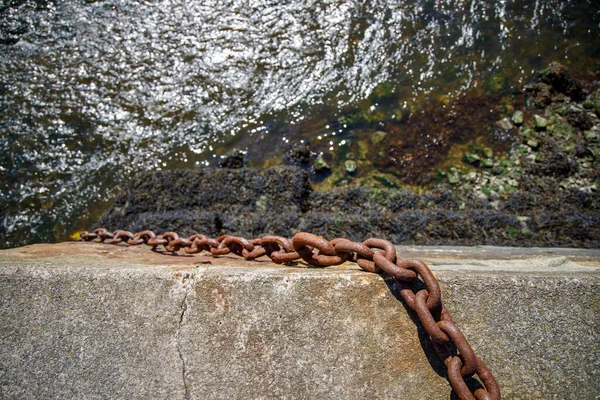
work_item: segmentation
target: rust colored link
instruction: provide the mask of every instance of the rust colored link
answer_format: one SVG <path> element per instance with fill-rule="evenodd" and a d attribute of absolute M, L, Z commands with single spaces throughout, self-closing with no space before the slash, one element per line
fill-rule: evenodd
<path fill-rule="evenodd" d="M 293 249 L 298 252 L 300 248 L 307 246 L 314 248 L 318 250 L 326 256 L 337 256 L 337 253 L 333 245 L 328 241 L 322 237 L 306 232 L 296 233 L 292 239 Z"/>
<path fill-rule="evenodd" d="M 233 246 L 232 244 L 232 248 L 228 247 L 230 246 L 222 245 L 222 243 L 225 239 L 229 237 L 229 235 L 221 235 L 223 236 L 219 236 L 216 240 L 217 244 L 217 246 L 209 248 L 212 255 L 224 255 L 229 254 L 232 250 Z"/>
<path fill-rule="evenodd" d="M 91 233 L 87 231 L 84 231 L 80 232 L 80 238 L 85 241 L 90 241 L 95 239 L 99 236 L 95 233 Z"/>
<path fill-rule="evenodd" d="M 368 260 L 372 260 L 374 253 L 372 249 L 366 246 L 362 243 L 357 242 L 353 242 L 347 239 L 343 238 L 338 238 L 331 241 L 331 243 L 334 247 L 337 253 L 341 253 L 344 252 L 353 254 L 352 261 L 358 262 L 358 257 L 364 258 Z M 376 267 L 371 271 L 368 266 L 363 269 L 369 272 L 379 272 L 375 271 Z"/>
<path fill-rule="evenodd" d="M 103 242 L 107 239 L 111 239 L 113 238 L 113 234 L 107 231 L 107 230 L 103 228 L 99 228 L 95 230 L 94 233 L 97 234 L 97 238 L 95 241 L 99 242 Z"/>
<path fill-rule="evenodd" d="M 108 240 L 107 244 L 117 244 L 122 242 L 126 242 L 129 240 L 134 238 L 134 236 L 132 232 L 121 230 L 117 230 L 111 235 L 114 235 L 112 239 Z"/>
<path fill-rule="evenodd" d="M 198 246 L 202 246 L 206 248 L 206 250 L 210 250 L 210 248 L 214 248 L 218 247 L 219 243 L 216 240 L 200 235 L 204 237 L 195 238 L 194 243 Z"/>
<path fill-rule="evenodd" d="M 141 245 L 142 243 L 146 243 L 147 245 L 148 240 L 152 238 L 155 238 L 156 236 L 154 232 L 149 230 L 139 232 L 135 233 L 133 238 L 128 240 L 127 243 L 130 245 Z"/>
<path fill-rule="evenodd" d="M 162 233 L 162 238 L 168 240 L 169 242 L 175 240 L 179 239 L 179 235 L 175 232 L 170 231 L 163 234 Z"/>
<path fill-rule="evenodd" d="M 255 246 L 254 251 L 253 249 L 250 253 L 246 248 L 242 248 L 242 255 L 245 259 L 250 260 L 252 260 L 258 258 L 267 254 L 267 252 L 265 248 L 260 246 Z"/>
<path fill-rule="evenodd" d="M 380 269 L 386 272 L 395 278 L 403 281 L 410 282 L 417 280 L 417 274 L 413 271 L 399 266 L 394 263 L 386 258 L 385 254 L 379 252 L 374 254 L 373 259 L 376 266 Z"/>
<path fill-rule="evenodd" d="M 328 255 L 314 254 L 312 249 L 307 246 L 303 246 L 295 250 L 301 258 L 309 264 L 313 266 L 320 267 L 324 267 L 341 264 L 347 261 L 352 255 L 348 253 L 341 253 L 340 255 L 336 255 L 332 256 Z"/>
<path fill-rule="evenodd" d="M 176 252 L 178 251 L 182 248 L 191 248 L 193 244 L 189 239 L 185 238 L 179 238 L 169 242 L 164 248 L 168 251 Z"/>
<path fill-rule="evenodd" d="M 167 232 L 163 234 L 162 234 L 160 238 L 162 239 L 162 243 L 166 250 L 169 251 L 175 251 L 171 245 L 171 242 L 173 242 L 179 239 L 179 235 L 175 232 Z"/>
<path fill-rule="evenodd" d="M 94 233 L 100 236 L 112 237 L 112 233 L 108 232 L 105 228 L 98 228 L 94 230 Z"/>
<path fill-rule="evenodd" d="M 286 238 L 279 236 L 266 236 L 262 238 L 261 239 L 261 243 L 263 246 L 266 244 L 270 243 L 279 245 L 280 247 L 288 253 L 290 253 L 294 252 L 294 249 L 292 244 L 290 240 Z"/>
<path fill-rule="evenodd" d="M 199 234 L 195 234 L 186 239 L 189 241 L 189 245 L 183 247 L 185 253 L 188 254 L 196 254 L 208 248 L 201 247 L 199 248 L 197 243 L 196 242 L 197 238 L 198 240 L 205 239 L 209 239 L 204 235 Z"/>
<path fill-rule="evenodd" d="M 350 258 L 350 254 L 346 253 L 342 253 L 338 255 L 333 245 L 328 241 L 322 237 L 305 232 L 301 232 L 296 234 L 292 239 L 292 243 L 295 250 L 301 258 L 305 260 L 309 264 L 314 266 L 323 267 L 342 264 Z M 310 247 L 315 247 L 319 252 L 318 256 L 314 254 Z"/>
<path fill-rule="evenodd" d="M 405 259 L 407 260 L 398 259 L 396 264 L 400 267 L 412 270 L 419 274 L 425 285 L 429 294 L 427 301 L 428 308 L 434 313 L 441 311 L 441 290 L 436 278 L 426 264 L 420 260 L 414 259 Z M 408 291 L 403 294 L 403 298 L 409 305 L 415 302 L 411 299 L 414 295 L 412 291 Z"/>
<path fill-rule="evenodd" d="M 179 248 L 176 248 L 178 247 L 172 245 L 172 243 L 177 241 L 180 239 L 179 235 L 175 232 L 170 231 L 172 232 L 167 232 L 162 235 L 162 239 L 168 241 L 166 242 L 168 243 L 164 244 L 165 250 L 172 252 L 176 252 Z"/>
<path fill-rule="evenodd" d="M 501 400 L 500 390 L 494 378 L 489 370 L 481 360 L 477 357 L 477 374 L 483 384 L 484 388 L 477 388 L 473 394 L 467 385 L 461 373 L 463 366 L 462 360 L 457 356 L 447 358 L 444 363 L 448 371 L 448 379 L 452 388 L 460 400 Z"/>
<path fill-rule="evenodd" d="M 292 242 L 288 239 L 283 237 L 277 236 L 266 236 L 261 239 L 261 244 L 267 248 L 267 254 L 273 262 L 279 264 L 291 262 L 298 260 L 302 257 L 294 250 Z M 269 246 L 275 246 L 272 248 Z"/>
<path fill-rule="evenodd" d="M 215 248 L 211 248 L 210 250 L 213 255 L 224 255 L 232 252 L 237 255 L 242 256 L 243 248 L 250 252 L 253 251 L 255 246 L 245 239 L 240 237 L 225 235 L 217 238 L 218 246 Z"/>
<path fill-rule="evenodd" d="M 472 348 L 458 327 L 453 322 L 447 321 L 438 321 L 437 325 L 453 342 L 460 353 L 460 357 L 463 364 L 461 370 L 461 374 L 464 379 L 470 377 L 477 372 L 477 358 Z"/>
<path fill-rule="evenodd" d="M 386 259 L 390 261 L 390 262 L 394 262 L 396 258 L 396 251 L 395 247 L 391 242 L 381 239 L 373 238 L 365 240 L 362 244 L 372 249 L 372 248 L 383 250 Z M 372 257 L 367 259 L 359 257 L 356 262 L 361 268 L 369 272 L 379 273 L 382 270 L 376 265 Z"/>
<path fill-rule="evenodd" d="M 280 251 L 275 251 L 270 254 L 269 256 L 274 263 L 280 264 L 293 262 L 298 260 L 301 259 L 300 255 L 296 251 L 288 253 L 283 250 L 278 250 Z"/>
<path fill-rule="evenodd" d="M 218 237 L 215 240 L 219 243 L 223 240 L 229 236 L 230 235 L 222 235 Z"/>
<path fill-rule="evenodd" d="M 454 349 L 451 348 L 450 343 L 446 345 L 440 344 L 439 345 L 433 342 L 432 343 L 435 350 L 440 360 L 445 360 L 449 357 L 454 355 L 453 352 Z M 443 304 L 440 315 L 440 321 L 448 321 L 453 324 L 455 324 L 449 313 L 446 307 Z M 412 295 L 412 290 L 411 293 Z"/>
<path fill-rule="evenodd" d="M 218 244 L 215 239 L 211 239 L 203 235 L 194 235 L 190 237 L 190 241 L 193 237 L 194 239 L 190 247 L 185 247 L 184 249 L 187 254 L 194 254 L 202 252 L 203 250 L 208 251 L 212 248 L 217 248 Z"/>
<path fill-rule="evenodd" d="M 448 335 L 442 331 L 436 322 L 435 319 L 427 305 L 428 291 L 422 288 L 414 297 L 414 310 L 417 314 L 421 323 L 431 338 L 432 342 L 438 345 L 444 345 L 449 343 L 450 339 Z"/>
<path fill-rule="evenodd" d="M 145 243 L 147 244 L 150 239 L 152 239 L 156 238 L 156 234 L 153 231 L 149 230 L 143 230 L 145 231 L 137 232 L 134 237 L 134 240 L 142 240 L 144 244 Z"/>
<path fill-rule="evenodd" d="M 485 389 L 481 388 L 476 389 L 474 393 L 477 400 L 501 400 L 501 394 L 500 389 L 493 375 L 481 359 L 477 358 L 477 374 L 480 379 L 485 387 Z"/>
<path fill-rule="evenodd" d="M 232 243 L 234 243 L 249 251 L 253 251 L 255 246 L 246 239 L 239 237 L 231 236 L 227 236 L 219 243 L 219 247 L 222 246 L 227 246 Z"/>
<path fill-rule="evenodd" d="M 457 395 L 460 400 L 476 400 L 467 385 L 464 379 L 461 374 L 462 362 L 459 357 L 455 356 L 451 357 L 448 357 L 444 362 L 447 368 L 448 380 L 453 390 Z"/>
<path fill-rule="evenodd" d="M 413 289 L 414 285 L 400 280 L 396 280 L 399 290 L 400 297 L 410 310 L 415 311 L 415 295 Z"/>
<path fill-rule="evenodd" d="M 163 235 L 157 235 L 157 236 L 148 240 L 147 244 L 155 248 L 160 245 L 164 245 L 163 246 L 168 244 L 168 240 L 167 239 L 163 239 Z"/>
<path fill-rule="evenodd" d="M 206 236 L 201 234 L 194 234 L 189 237 L 188 240 L 190 240 L 190 242 L 194 242 L 196 239 L 203 240 L 210 239 Z"/>

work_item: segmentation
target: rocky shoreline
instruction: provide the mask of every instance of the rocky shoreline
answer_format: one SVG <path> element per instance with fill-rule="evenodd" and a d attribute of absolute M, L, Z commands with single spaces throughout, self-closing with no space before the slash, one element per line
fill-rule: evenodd
<path fill-rule="evenodd" d="M 140 175 L 133 180 L 128 190 L 120 195 L 96 226 L 133 230 L 151 229 L 162 232 L 174 229 L 184 235 L 200 232 L 212 236 L 227 234 L 254 237 L 270 234 L 290 236 L 299 231 L 309 231 L 328 238 L 341 237 L 360 240 L 375 236 L 400 244 L 435 245 L 472 245 L 600 247 L 600 98 L 599 80 L 575 78 L 563 65 L 553 63 L 531 84 L 523 88 L 524 101 L 506 105 L 505 115 L 490 128 L 491 135 L 511 145 L 506 152 L 497 153 L 487 146 L 475 143 L 461 147 L 458 162 L 436 167 L 428 179 L 428 189 L 420 192 L 405 189 L 391 176 L 379 173 L 354 183 L 352 177 L 361 160 L 353 155 L 342 162 L 344 170 L 335 177 L 326 161 L 315 156 L 307 145 L 297 146 L 290 153 L 290 164 L 261 169 L 244 168 L 239 155 L 223 161 L 222 168 L 157 172 Z M 324 190 L 310 181 L 320 174 L 329 175 L 328 181 L 337 183 Z"/>

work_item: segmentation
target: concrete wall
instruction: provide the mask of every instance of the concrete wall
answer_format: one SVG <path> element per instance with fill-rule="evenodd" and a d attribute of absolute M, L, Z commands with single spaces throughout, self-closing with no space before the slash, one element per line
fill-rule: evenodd
<path fill-rule="evenodd" d="M 0 399 L 84 398 L 89 399 L 262 399 L 273 398 L 298 399 L 450 399 L 451 391 L 423 328 L 397 298 L 394 283 L 377 275 L 359 271 L 354 263 L 325 269 L 277 266 L 267 261 L 250 262 L 231 257 L 174 257 L 154 253 L 147 249 L 84 243 L 69 243 L 54 245 L 38 245 L 0 252 Z M 600 251 L 479 248 L 401 248 L 401 255 L 421 257 L 431 265 L 441 284 L 445 303 L 475 350 L 494 372 L 506 399 L 597 399 L 600 392 Z"/>

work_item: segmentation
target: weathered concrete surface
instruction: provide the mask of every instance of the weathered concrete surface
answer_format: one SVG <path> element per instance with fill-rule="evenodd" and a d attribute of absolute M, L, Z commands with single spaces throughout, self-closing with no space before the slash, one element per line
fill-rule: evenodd
<path fill-rule="evenodd" d="M 139 248 L 79 243 L 40 245 L 0 252 L 0 399 L 82 398 L 247 399 L 284 398 L 297 399 L 344 398 L 449 399 L 450 389 L 421 326 L 396 298 L 394 284 L 378 275 L 362 272 L 352 263 L 328 269 L 277 266 L 267 261 L 249 262 L 231 257 L 170 257 Z M 597 250 L 533 250 L 534 256 L 522 249 L 474 248 L 446 248 L 441 253 L 432 248 L 401 247 L 403 256 L 419 256 L 431 265 L 442 286 L 445 303 L 474 348 L 493 371 L 507 399 L 597 399 L 600 392 L 600 256 Z"/>

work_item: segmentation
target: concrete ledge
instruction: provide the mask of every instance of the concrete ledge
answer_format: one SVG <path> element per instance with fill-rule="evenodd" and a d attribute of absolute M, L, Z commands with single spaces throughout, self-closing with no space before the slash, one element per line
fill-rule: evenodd
<path fill-rule="evenodd" d="M 55 245 L 37 245 L 0 252 L 0 399 L 82 398 L 247 399 L 286 398 L 293 399 L 358 398 L 449 399 L 451 391 L 422 327 L 396 297 L 394 282 L 378 275 L 361 272 L 354 263 L 325 269 L 277 266 L 267 261 L 249 262 L 232 257 L 172 257 L 154 253 L 147 249 L 82 243 L 66 243 Z M 442 285 L 444 302 L 480 357 L 490 366 L 507 399 L 597 399 L 600 392 L 600 357 L 598 347 L 600 332 L 600 257 L 597 250 L 554 250 L 549 254 L 521 249 L 460 249 L 400 248 L 403 256 L 418 256 L 429 263 Z"/>

